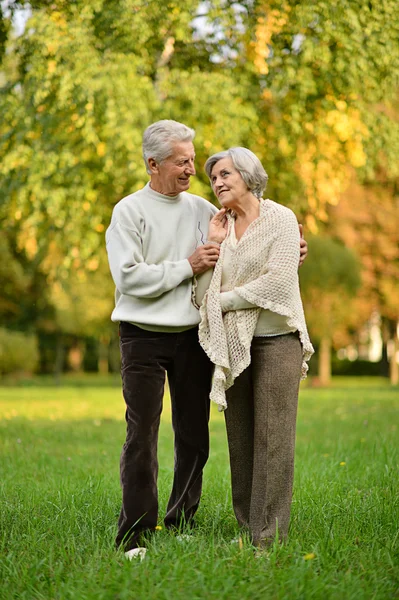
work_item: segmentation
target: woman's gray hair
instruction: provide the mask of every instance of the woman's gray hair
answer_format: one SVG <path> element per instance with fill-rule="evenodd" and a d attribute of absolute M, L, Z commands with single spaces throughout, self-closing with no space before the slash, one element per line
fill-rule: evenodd
<path fill-rule="evenodd" d="M 216 163 L 225 158 L 231 158 L 234 166 L 240 174 L 248 188 L 257 198 L 261 198 L 267 184 L 268 176 L 260 161 L 256 155 L 245 147 L 233 147 L 225 151 L 220 152 L 211 156 L 205 163 L 205 171 L 211 181 L 211 176 L 212 170 Z"/>
<path fill-rule="evenodd" d="M 143 135 L 143 142 L 142 146 L 143 152 L 143 156 L 146 167 L 147 173 L 151 173 L 148 160 L 152 158 L 159 164 L 172 154 L 172 144 L 175 142 L 193 141 L 195 134 L 194 130 L 179 122 L 172 120 L 161 120 L 154 123 L 147 128 Z"/>

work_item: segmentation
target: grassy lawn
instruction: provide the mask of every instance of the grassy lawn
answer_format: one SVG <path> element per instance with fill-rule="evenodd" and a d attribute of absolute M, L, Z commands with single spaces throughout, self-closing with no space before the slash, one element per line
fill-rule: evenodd
<path fill-rule="evenodd" d="M 399 599 L 399 443 L 399 390 L 378 379 L 336 379 L 331 389 L 319 389 L 306 385 L 301 389 L 297 442 L 295 490 L 289 543 L 274 546 L 270 553 L 257 558 L 246 540 L 241 546 L 230 542 L 238 533 L 231 506 L 227 452 L 223 416 L 213 409 L 211 423 L 211 456 L 206 468 L 203 496 L 197 518 L 198 526 L 191 540 L 182 543 L 164 529 L 157 532 L 149 547 L 148 557 L 141 563 L 130 563 L 112 547 L 120 504 L 118 462 L 125 431 L 123 403 L 118 383 L 83 379 L 55 387 L 50 384 L 0 387 L 0 507 L 0 597 L 4 599 L 82 600 L 91 599 L 123 600 L 266 599 Z M 171 485 L 173 462 L 173 445 L 168 397 L 165 401 L 159 448 L 160 525 Z"/>

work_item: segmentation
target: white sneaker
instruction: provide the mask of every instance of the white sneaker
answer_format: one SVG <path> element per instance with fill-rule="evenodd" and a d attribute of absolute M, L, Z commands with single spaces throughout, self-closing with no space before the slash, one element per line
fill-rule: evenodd
<path fill-rule="evenodd" d="M 140 559 L 140 561 L 144 560 L 144 559 L 146 555 L 147 549 L 143 547 L 139 547 L 132 549 L 124 553 L 125 558 L 129 560 Z"/>

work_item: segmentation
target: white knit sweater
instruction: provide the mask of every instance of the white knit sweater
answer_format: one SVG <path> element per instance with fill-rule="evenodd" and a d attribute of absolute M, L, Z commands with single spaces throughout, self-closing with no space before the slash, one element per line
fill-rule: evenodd
<path fill-rule="evenodd" d="M 221 245 L 221 253 L 210 284 L 200 309 L 201 321 L 199 329 L 199 337 L 201 345 L 215 366 L 212 388 L 210 397 L 222 410 L 227 407 L 225 392 L 239 375 L 251 363 L 250 348 L 261 309 L 270 310 L 286 317 L 288 326 L 298 330 L 303 350 L 302 378 L 305 378 L 308 368 L 306 363 L 314 352 L 309 339 L 300 295 L 298 275 L 299 249 L 299 231 L 296 217 L 291 210 L 270 200 L 260 200 L 260 217 L 251 223 L 238 243 L 234 255 L 234 291 L 256 307 L 230 311 L 223 315 L 220 303 L 220 294 L 225 242 Z M 235 220 L 228 214 L 228 234 Z"/>
<path fill-rule="evenodd" d="M 171 198 L 154 191 L 148 183 L 144 188 L 122 199 L 114 208 L 110 225 L 106 233 L 106 243 L 110 268 L 116 287 L 115 297 L 116 305 L 111 317 L 113 321 L 126 321 L 152 331 L 181 331 L 196 326 L 200 321 L 198 310 L 191 304 L 191 293 L 193 272 L 188 258 L 196 248 L 206 242 L 209 222 L 217 210 L 214 206 L 201 197 L 185 192 Z"/>

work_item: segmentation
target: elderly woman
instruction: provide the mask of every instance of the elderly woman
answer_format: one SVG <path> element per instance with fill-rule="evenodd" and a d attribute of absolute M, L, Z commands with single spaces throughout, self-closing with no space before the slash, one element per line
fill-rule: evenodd
<path fill-rule="evenodd" d="M 281 540 L 287 535 L 292 497 L 296 419 L 299 383 L 307 374 L 306 362 L 314 352 L 307 332 L 298 283 L 299 243 L 299 229 L 295 215 L 290 209 L 262 197 L 267 181 L 267 175 L 258 158 L 246 148 L 233 148 L 209 157 L 205 169 L 222 209 L 221 217 L 207 235 L 210 241 L 222 242 L 220 253 L 209 287 L 204 295 L 204 279 L 197 284 L 196 303 L 201 304 L 200 343 L 215 366 L 211 397 L 225 413 L 231 468 L 233 506 L 239 525 L 248 528 L 254 545 L 261 547 L 266 546 L 278 536 Z"/>

